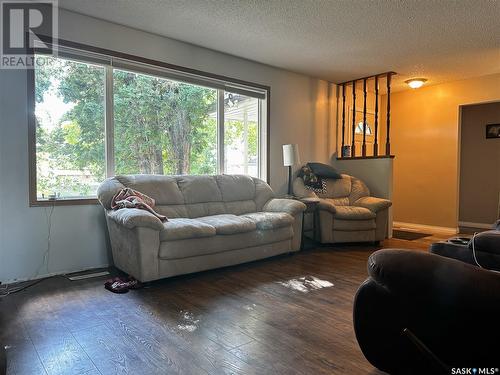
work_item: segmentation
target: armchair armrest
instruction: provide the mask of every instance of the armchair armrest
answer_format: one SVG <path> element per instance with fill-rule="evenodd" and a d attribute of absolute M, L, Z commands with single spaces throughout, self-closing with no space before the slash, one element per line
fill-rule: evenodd
<path fill-rule="evenodd" d="M 164 229 L 163 222 L 155 216 L 149 212 L 145 210 L 134 208 L 124 208 L 116 210 L 107 210 L 107 216 L 111 219 L 118 224 L 125 226 L 127 228 L 131 229 L 135 227 L 145 227 L 157 230 L 159 231 Z"/>
<path fill-rule="evenodd" d="M 334 204 L 330 201 L 326 199 L 321 199 L 319 200 L 318 209 L 320 210 L 327 211 L 333 214 L 336 213 L 336 209 Z"/>
<path fill-rule="evenodd" d="M 282 212 L 287 213 L 294 216 L 306 210 L 306 205 L 299 201 L 291 199 L 281 199 L 273 198 L 266 203 L 263 208 L 263 211 L 272 212 Z"/>
<path fill-rule="evenodd" d="M 393 204 L 390 200 L 379 198 L 367 196 L 358 199 L 352 204 L 355 206 L 362 207 L 366 208 L 375 213 L 388 208 Z"/>

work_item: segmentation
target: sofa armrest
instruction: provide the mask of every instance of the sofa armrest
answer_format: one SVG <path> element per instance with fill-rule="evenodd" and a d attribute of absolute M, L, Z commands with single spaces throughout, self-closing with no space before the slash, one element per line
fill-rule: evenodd
<path fill-rule="evenodd" d="M 290 199 L 283 199 L 273 198 L 266 203 L 263 208 L 263 211 L 272 212 L 282 212 L 287 213 L 294 216 L 306 210 L 306 205 L 298 200 Z"/>
<path fill-rule="evenodd" d="M 326 199 L 321 199 L 319 200 L 318 209 L 320 210 L 327 211 L 333 214 L 336 213 L 336 209 L 334 204 L 330 201 Z"/>
<path fill-rule="evenodd" d="M 388 208 L 393 204 L 390 200 L 379 198 L 367 196 L 360 198 L 353 203 L 354 206 L 362 207 L 366 208 L 375 213 Z"/>
<path fill-rule="evenodd" d="M 476 251 L 480 251 L 497 255 L 500 255 L 500 230 L 490 230 L 483 232 L 479 233 L 473 237 L 474 245 Z M 468 246 L 472 251 L 472 241 L 470 241 Z"/>
<path fill-rule="evenodd" d="M 364 355 L 374 366 L 390 374 L 407 374 L 410 368 L 412 374 L 449 374 L 451 370 L 442 371 L 442 365 L 437 372 L 436 360 L 427 355 L 422 354 L 431 352 L 433 357 L 444 363 L 446 367 L 466 367 L 473 363 L 498 363 L 498 338 L 500 334 L 500 327 L 497 323 L 500 310 L 500 275 L 494 272 L 483 270 L 462 262 L 419 251 L 386 249 L 373 253 L 368 262 L 368 270 L 371 277 L 359 288 L 354 300 L 354 328 L 358 342 Z M 403 334 L 405 328 L 417 337 L 428 349 L 423 351 L 409 341 L 408 336 Z"/>
<path fill-rule="evenodd" d="M 380 285 L 399 298 L 419 303 L 423 306 L 437 305 L 448 308 L 449 312 L 466 309 L 473 310 L 491 309 L 500 313 L 500 274 L 479 268 L 466 263 L 432 254 L 416 251 L 393 249 L 386 249 L 378 251 L 371 255 L 368 261 L 368 271 L 370 276 Z"/>
<path fill-rule="evenodd" d="M 124 208 L 116 210 L 107 210 L 107 216 L 111 219 L 118 224 L 122 225 L 127 228 L 131 229 L 135 227 L 145 227 L 153 229 L 160 231 L 164 229 L 163 222 L 155 216 L 149 212 L 145 210 L 134 208 Z"/>

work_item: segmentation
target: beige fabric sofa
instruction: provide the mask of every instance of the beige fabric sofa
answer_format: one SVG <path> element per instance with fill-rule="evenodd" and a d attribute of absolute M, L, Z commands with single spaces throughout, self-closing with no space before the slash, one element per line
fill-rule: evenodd
<path fill-rule="evenodd" d="M 270 187 L 262 180 L 241 175 L 186 176 L 130 175 L 110 178 L 104 181 L 98 189 L 98 198 L 105 210 L 113 257 L 116 267 L 133 276 L 142 282 L 246 262 L 300 250 L 302 218 L 305 205 L 297 201 L 285 199 L 276 199 Z M 169 221 L 164 223 L 148 211 L 132 208 L 111 210 L 111 202 L 114 195 L 125 186 L 137 190 L 155 199 L 157 212 L 167 216 Z"/>
<path fill-rule="evenodd" d="M 293 183 L 294 195 L 300 197 L 319 198 L 319 229 L 315 235 L 317 240 L 324 243 L 369 242 L 376 242 L 387 238 L 389 214 L 388 209 L 393 203 L 389 200 L 372 197 L 368 188 L 360 179 L 342 173 L 342 179 L 326 179 L 326 193 L 316 193 L 305 188 L 302 178 L 296 178 Z"/>

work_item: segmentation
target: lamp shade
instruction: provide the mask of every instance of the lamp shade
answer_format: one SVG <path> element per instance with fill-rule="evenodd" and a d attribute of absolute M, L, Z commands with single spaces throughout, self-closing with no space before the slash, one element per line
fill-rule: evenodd
<path fill-rule="evenodd" d="M 287 145 L 283 145 L 283 162 L 284 166 L 292 166 L 301 162 L 300 161 L 298 146 L 297 144 L 285 144 Z"/>

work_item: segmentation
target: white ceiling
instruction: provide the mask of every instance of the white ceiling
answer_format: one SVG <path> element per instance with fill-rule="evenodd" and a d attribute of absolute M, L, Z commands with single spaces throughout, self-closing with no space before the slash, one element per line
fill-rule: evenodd
<path fill-rule="evenodd" d="M 500 0 L 282 0 L 59 0 L 60 7 L 113 22 L 263 63 L 335 82 L 340 82 L 390 70 L 399 73 L 395 78 L 395 88 L 403 89 L 405 79 L 417 76 L 428 78 L 431 84 L 500 72 Z"/>

